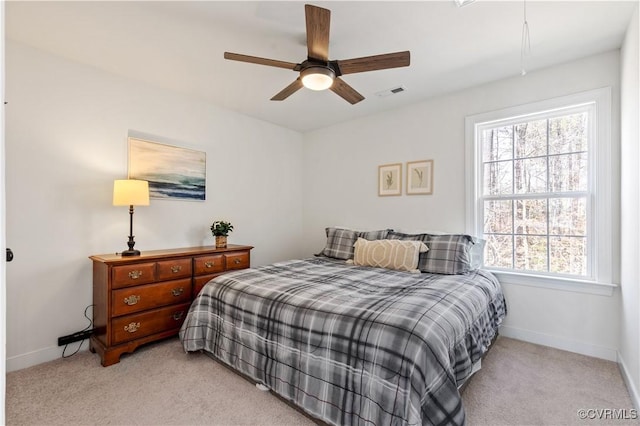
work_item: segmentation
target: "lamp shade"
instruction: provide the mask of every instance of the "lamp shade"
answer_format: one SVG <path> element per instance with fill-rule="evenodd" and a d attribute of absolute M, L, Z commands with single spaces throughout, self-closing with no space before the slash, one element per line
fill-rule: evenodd
<path fill-rule="evenodd" d="M 113 203 L 114 206 L 144 206 L 149 205 L 149 189 L 147 181 L 139 180 L 128 179 L 124 180 L 114 180 Z"/>

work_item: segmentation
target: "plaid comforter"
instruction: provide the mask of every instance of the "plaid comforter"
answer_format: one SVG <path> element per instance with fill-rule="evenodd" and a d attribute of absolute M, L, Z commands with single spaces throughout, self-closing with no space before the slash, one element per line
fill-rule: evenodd
<path fill-rule="evenodd" d="M 300 407 L 310 414 L 331 424 L 347 425 L 464 424 L 465 417 L 458 388 L 471 373 L 472 366 L 487 349 L 506 313 L 506 306 L 498 280 L 488 272 L 480 270 L 463 275 L 417 274 L 349 265 L 321 258 L 288 261 L 226 274 L 211 281 L 194 301 L 180 332 L 185 351 L 204 350 Z"/>

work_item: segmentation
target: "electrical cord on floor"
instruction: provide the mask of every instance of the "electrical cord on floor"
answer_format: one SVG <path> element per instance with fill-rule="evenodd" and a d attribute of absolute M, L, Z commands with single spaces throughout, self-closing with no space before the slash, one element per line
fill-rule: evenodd
<path fill-rule="evenodd" d="M 80 341 L 78 346 L 76 350 L 72 353 L 68 355 L 65 355 L 65 353 L 69 345 L 70 344 L 66 344 L 63 349 L 62 358 L 68 358 L 78 353 L 82 345 L 86 339 L 84 339 Z M 89 330 L 93 328 L 93 323 L 92 318 L 90 318 L 87 314 L 88 308 L 92 308 L 96 305 L 92 304 L 86 307 L 84 313 L 85 318 L 89 321 L 89 325 L 81 331 L 84 331 Z"/>

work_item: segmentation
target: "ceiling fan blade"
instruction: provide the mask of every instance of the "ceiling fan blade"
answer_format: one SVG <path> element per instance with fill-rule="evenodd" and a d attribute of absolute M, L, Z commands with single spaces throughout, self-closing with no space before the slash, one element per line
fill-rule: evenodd
<path fill-rule="evenodd" d="M 335 78 L 334 82 L 330 89 L 334 92 L 353 105 L 365 99 L 363 96 L 340 78 Z"/>
<path fill-rule="evenodd" d="M 371 56 L 337 61 L 341 74 L 348 74 L 393 68 L 408 66 L 410 65 L 410 51 L 398 52 Z"/>
<path fill-rule="evenodd" d="M 305 7 L 306 25 L 308 57 L 324 61 L 328 61 L 329 49 L 330 18 L 331 14 L 330 10 L 307 4 Z"/>
<path fill-rule="evenodd" d="M 224 52 L 224 57 L 225 59 L 238 61 L 270 66 L 288 69 L 292 70 L 298 66 L 298 64 L 294 63 L 276 60 L 263 58 L 252 56 L 228 52 Z"/>
<path fill-rule="evenodd" d="M 297 78 L 294 82 L 289 85 L 277 94 L 270 99 L 273 101 L 281 101 L 287 98 L 298 90 L 303 87 L 302 83 L 300 78 Z"/>

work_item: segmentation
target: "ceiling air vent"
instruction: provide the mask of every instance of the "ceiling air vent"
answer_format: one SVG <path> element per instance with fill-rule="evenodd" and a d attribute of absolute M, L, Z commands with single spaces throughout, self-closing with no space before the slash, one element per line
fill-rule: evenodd
<path fill-rule="evenodd" d="M 396 87 L 378 92 L 375 93 L 376 96 L 381 97 L 386 97 L 388 96 L 397 94 L 406 91 L 406 88 L 403 86 L 400 86 Z"/>

